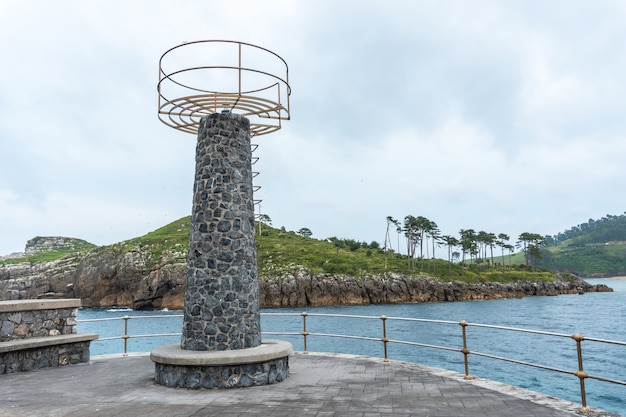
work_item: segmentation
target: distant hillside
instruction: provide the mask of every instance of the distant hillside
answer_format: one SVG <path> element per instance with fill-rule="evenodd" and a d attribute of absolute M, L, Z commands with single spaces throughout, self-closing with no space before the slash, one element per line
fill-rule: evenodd
<path fill-rule="evenodd" d="M 554 274 L 544 271 L 526 271 L 523 265 L 507 264 L 505 269 L 497 268 L 489 268 L 479 265 L 466 265 L 464 269 L 459 263 L 451 263 L 441 259 L 417 259 L 410 268 L 406 256 L 389 251 L 385 253 L 375 242 L 369 243 L 334 237 L 320 240 L 304 236 L 293 231 L 274 228 L 267 224 L 258 222 L 257 227 L 257 253 L 259 273 L 266 277 L 279 277 L 296 267 L 303 267 L 315 274 L 339 274 L 357 278 L 388 273 L 394 273 L 409 277 L 435 277 L 446 281 L 471 282 L 504 282 L 554 280 Z M 0 266 L 25 262 L 35 264 L 39 262 L 71 257 L 77 262 L 85 256 L 95 256 L 106 252 L 127 253 L 141 253 L 146 255 L 146 268 L 152 268 L 167 262 L 181 264 L 186 263 L 190 221 L 190 215 L 142 236 L 108 246 L 96 247 L 86 242 L 71 249 L 66 248 L 34 254 L 25 253 L 21 258 L 0 260 Z"/>
<path fill-rule="evenodd" d="M 554 236 L 546 236 L 546 247 L 543 252 L 543 259 L 539 259 L 537 263 L 540 267 L 555 271 L 571 272 L 583 277 L 600 276 L 615 276 L 626 275 L 626 213 L 622 215 L 608 215 L 598 220 L 589 219 L 588 223 L 582 223 Z"/>
<path fill-rule="evenodd" d="M 275 228 L 259 221 L 256 232 L 261 306 L 287 306 L 373 304 L 402 302 L 479 300 L 544 295 L 571 294 L 610 290 L 607 286 L 592 285 L 571 274 L 555 273 L 513 264 L 490 265 L 486 263 L 462 265 L 439 259 L 416 259 L 409 263 L 406 256 L 382 250 L 376 242 L 367 243 L 333 237 L 322 240 L 312 239 L 309 229 L 303 228 L 296 232 Z M 183 307 L 190 223 L 190 217 L 185 217 L 140 237 L 107 246 L 98 247 L 78 239 L 59 237 L 38 237 L 30 241 L 25 252 L 19 256 L 0 259 L 0 300 L 12 300 L 46 298 L 80 298 L 84 307 L 125 306 L 140 310 L 164 309 L 177 310 Z"/>
<path fill-rule="evenodd" d="M 582 223 L 556 235 L 552 236 L 546 236 L 546 241 L 548 246 L 556 246 L 564 244 L 571 245 L 597 244 L 614 243 L 626 243 L 626 212 L 621 215 L 608 215 L 597 220 L 591 219 L 586 223 Z"/>
<path fill-rule="evenodd" d="M 297 232 L 274 228 L 262 222 L 257 222 L 257 252 L 259 272 L 267 277 L 278 276 L 296 266 L 301 266 L 315 273 L 338 274 L 356 277 L 388 273 L 397 273 L 406 276 L 427 276 L 462 282 L 496 281 L 511 282 L 519 280 L 551 279 L 553 275 L 545 271 L 567 272 L 584 277 L 597 277 L 626 275 L 626 214 L 617 216 L 610 215 L 575 226 L 554 236 L 545 236 L 546 244 L 542 251 L 543 258 L 533 260 L 532 265 L 544 270 L 543 274 L 539 271 L 533 273 L 524 270 L 525 259 L 522 252 L 495 257 L 495 265 L 491 267 L 468 262 L 464 270 L 459 263 L 450 263 L 441 259 L 418 259 L 410 269 L 406 255 L 389 252 L 385 253 L 376 242 L 369 243 L 334 237 L 320 241 Z M 0 266 L 25 262 L 32 265 L 72 256 L 75 263 L 90 253 L 112 250 L 127 252 L 138 250 L 148 254 L 148 268 L 161 263 L 166 259 L 178 263 L 186 263 L 190 221 L 189 215 L 140 237 L 99 248 L 80 239 L 55 237 L 35 237 L 28 242 L 25 252 L 0 258 Z"/>

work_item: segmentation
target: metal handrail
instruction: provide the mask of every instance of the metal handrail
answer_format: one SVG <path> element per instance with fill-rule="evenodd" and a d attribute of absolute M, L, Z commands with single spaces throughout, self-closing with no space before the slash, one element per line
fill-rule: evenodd
<path fill-rule="evenodd" d="M 457 352 L 462 353 L 464 357 L 465 379 L 473 379 L 469 372 L 469 356 L 473 355 L 564 374 L 575 375 L 579 380 L 582 411 L 588 411 L 586 396 L 585 379 L 592 379 L 618 385 L 626 386 L 626 381 L 622 381 L 590 374 L 584 371 L 582 349 L 582 342 L 584 341 L 616 345 L 626 347 L 626 342 L 596 338 L 586 337 L 579 333 L 568 334 L 485 324 L 441 320 L 397 317 L 353 315 L 301 312 L 303 313 L 260 313 L 264 316 L 300 316 L 302 320 L 302 331 L 261 332 L 266 335 L 303 336 L 303 353 L 307 355 L 307 338 L 311 336 L 320 337 L 350 339 L 369 341 L 378 341 L 383 343 L 385 363 L 389 361 L 387 347 L 389 343 Z M 577 370 L 573 371 L 477 351 L 473 351 L 468 348 L 467 331 L 470 327 L 526 333 L 561 338 L 571 338 L 576 342 Z M 387 332 L 387 321 L 418 322 L 445 325 L 460 325 L 462 329 L 463 344 L 462 348 L 401 340 L 389 339 Z M 347 319 L 381 320 L 382 324 L 382 338 L 332 333 L 309 332 L 307 328 L 307 317 L 325 317 Z M 124 320 L 124 334 L 120 336 L 101 338 L 97 341 L 121 339 L 124 343 L 123 354 L 127 355 L 127 340 L 133 338 L 178 336 L 182 333 L 148 334 L 131 335 L 128 331 L 128 323 L 130 319 L 148 319 L 181 318 L 182 314 L 171 315 L 125 316 L 112 318 L 86 319 L 76 320 L 80 323 L 119 320 Z"/>
<path fill-rule="evenodd" d="M 180 336 L 181 333 L 146 334 L 133 335 L 129 334 L 128 325 L 129 320 L 134 319 L 153 319 L 176 318 L 182 318 L 183 314 L 174 314 L 172 315 L 157 315 L 135 316 L 131 316 L 127 315 L 119 317 L 92 319 L 83 319 L 77 320 L 78 323 L 97 322 L 107 321 L 124 320 L 124 334 L 120 336 L 104 337 L 105 338 L 100 337 L 96 340 L 100 341 L 119 340 L 123 340 L 123 355 L 128 355 L 128 344 L 127 346 L 128 339 L 154 337 L 159 337 Z"/>

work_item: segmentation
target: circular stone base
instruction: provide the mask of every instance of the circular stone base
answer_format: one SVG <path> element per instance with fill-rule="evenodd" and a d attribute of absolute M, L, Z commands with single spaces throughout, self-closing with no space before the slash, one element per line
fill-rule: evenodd
<path fill-rule="evenodd" d="M 285 341 L 271 340 L 266 340 L 259 346 L 254 348 L 234 350 L 216 351 L 196 351 L 184 350 L 178 344 L 162 346 L 154 349 L 150 356 L 155 365 L 155 382 L 161 385 L 171 387 L 195 389 L 234 388 L 274 384 L 287 378 L 289 374 L 288 357 L 293 351 L 291 344 Z"/>

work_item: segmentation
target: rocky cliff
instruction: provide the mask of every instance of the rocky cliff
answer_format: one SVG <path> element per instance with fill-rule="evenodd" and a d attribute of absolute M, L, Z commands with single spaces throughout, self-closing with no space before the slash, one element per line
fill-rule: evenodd
<path fill-rule="evenodd" d="M 48 297 L 60 298 L 70 294 L 74 275 L 81 259 L 77 257 L 71 256 L 55 261 L 32 263 L 25 262 L 5 265 L 0 265 L 0 300 L 7 300 L 30 299 Z"/>
<path fill-rule="evenodd" d="M 566 281 L 560 278 L 553 282 L 535 282 L 521 281 L 511 284 L 504 284 L 491 282 L 470 284 L 455 282 L 445 282 L 430 278 L 414 278 L 393 274 L 386 276 L 360 278 L 342 277 L 331 275 L 315 275 L 303 269 L 295 269 L 292 273 L 279 279 L 261 279 L 261 302 L 265 307 L 348 305 L 414 302 L 428 302 L 486 300 L 506 298 L 519 298 L 527 296 L 554 296 L 564 294 L 581 294 L 585 292 L 596 292 L 613 291 L 609 287 L 602 285 L 592 285 L 580 279 Z"/>
<path fill-rule="evenodd" d="M 109 248 L 92 249 L 87 255 L 69 255 L 60 260 L 30 264 L 26 262 L 0 265 L 0 300 L 30 299 L 46 297 L 67 298 L 81 298 L 84 307 L 126 306 L 135 309 L 182 309 L 183 303 L 186 264 L 180 261 L 182 254 L 166 252 L 156 256 L 150 252 L 138 249 L 130 250 Z M 413 278 L 394 274 L 357 278 L 325 274 L 313 274 L 303 268 L 295 268 L 280 278 L 261 277 L 260 282 L 262 307 L 339 305 L 476 300 L 579 293 L 612 290 L 604 285 L 593 286 L 582 280 L 558 280 L 554 282 L 518 282 L 511 284 L 489 283 L 465 284 L 428 278 Z"/>
<path fill-rule="evenodd" d="M 0 264 L 0 300 L 8 300 L 46 298 L 80 298 L 84 307 L 126 306 L 135 309 L 181 309 L 183 305 L 184 277 L 187 265 L 177 261 L 182 254 L 165 251 L 156 255 L 146 250 L 119 248 L 113 246 L 94 249 L 88 252 L 70 254 L 59 260 L 46 262 L 19 262 L 21 256 L 13 257 L 16 262 Z M 26 254 L 68 248 L 69 243 L 60 238 L 37 238 L 29 241 L 26 247 Z"/>
<path fill-rule="evenodd" d="M 175 261 L 175 257 L 171 254 L 165 254 L 160 258 L 158 263 L 154 263 L 150 253 L 139 250 L 129 252 L 118 250 L 104 250 L 90 253 L 81 261 L 72 277 L 71 288 L 71 296 L 81 299 L 84 307 L 92 307 L 124 306 L 139 310 L 150 309 L 182 309 L 184 292 L 184 278 L 186 270 L 186 264 Z"/>

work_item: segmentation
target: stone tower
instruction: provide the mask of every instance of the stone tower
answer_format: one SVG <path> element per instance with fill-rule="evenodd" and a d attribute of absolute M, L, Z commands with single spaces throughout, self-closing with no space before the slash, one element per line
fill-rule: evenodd
<path fill-rule="evenodd" d="M 288 358 L 293 349 L 288 342 L 262 339 L 260 321 L 260 298 L 256 256 L 251 137 L 271 133 L 281 128 L 280 121 L 289 118 L 289 88 L 285 61 L 269 50 L 245 43 L 229 41 L 199 41 L 182 44 L 169 50 L 161 57 L 159 68 L 159 117 L 165 124 L 188 133 L 197 133 L 196 164 L 184 306 L 184 317 L 181 344 L 160 346 L 151 352 L 151 358 L 155 363 L 155 382 L 169 387 L 198 388 L 231 388 L 270 384 L 282 381 L 289 373 Z M 177 64 L 185 55 L 189 59 L 208 56 L 215 46 L 221 52 L 232 47 L 236 50 L 237 63 L 195 63 L 187 68 L 165 68 L 173 62 Z M 286 70 L 284 78 L 278 77 L 266 68 L 252 69 L 242 64 L 242 57 L 247 50 L 268 55 Z M 236 80 L 234 85 L 221 90 L 208 86 L 194 84 L 200 80 L 205 83 L 214 72 L 218 72 L 217 80 Z M 222 72 L 234 72 L 237 77 L 224 77 Z M 185 54 L 189 49 L 194 49 L 193 53 Z"/>
<path fill-rule="evenodd" d="M 261 344 L 259 296 L 255 239 L 250 137 L 248 120 L 240 115 L 224 112 L 204 116 L 199 127 L 196 155 L 196 165 L 188 263 L 186 283 L 182 348 L 193 350 L 220 350 L 250 348 Z"/>

